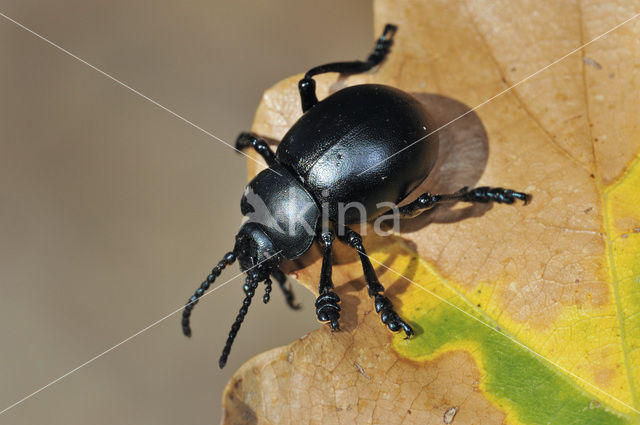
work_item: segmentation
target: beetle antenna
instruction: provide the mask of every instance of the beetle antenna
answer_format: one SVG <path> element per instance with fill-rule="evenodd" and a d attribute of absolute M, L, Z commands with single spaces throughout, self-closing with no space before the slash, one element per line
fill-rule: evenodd
<path fill-rule="evenodd" d="M 270 279 L 266 279 L 265 284 L 266 285 L 265 289 L 265 293 L 263 297 L 263 301 L 266 305 L 269 302 L 270 298 L 270 294 L 272 290 L 272 282 Z"/>
<path fill-rule="evenodd" d="M 257 273 L 254 272 L 247 276 L 245 285 L 243 287 L 245 294 L 245 298 L 233 325 L 232 326 L 227 339 L 226 343 L 219 361 L 219 367 L 222 369 L 226 364 L 232 346 L 234 341 L 248 311 L 248 309 L 251 304 L 252 298 L 255 294 L 259 282 Z"/>
<path fill-rule="evenodd" d="M 182 329 L 185 336 L 190 337 L 192 333 L 190 326 L 190 316 L 193 309 L 198 302 L 199 299 L 204 293 L 215 281 L 215 280 L 227 266 L 232 264 L 236 260 L 236 256 L 234 252 L 227 252 L 224 256 L 212 270 L 205 280 L 189 299 L 186 304 L 182 316 Z"/>

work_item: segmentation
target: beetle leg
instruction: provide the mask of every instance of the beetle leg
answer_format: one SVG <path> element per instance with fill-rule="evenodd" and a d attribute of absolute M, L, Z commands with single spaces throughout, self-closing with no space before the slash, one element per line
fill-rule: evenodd
<path fill-rule="evenodd" d="M 242 132 L 238 137 L 235 145 L 236 149 L 240 151 L 245 149 L 249 147 L 253 147 L 256 151 L 259 154 L 263 157 L 269 167 L 270 166 L 277 164 L 277 161 L 274 153 L 266 142 L 265 140 L 259 138 L 252 133 Z"/>
<path fill-rule="evenodd" d="M 330 72 L 334 72 L 346 75 L 361 73 L 366 72 L 383 61 L 389 52 L 393 42 L 392 38 L 398 28 L 394 25 L 388 24 L 384 28 L 383 33 L 377 41 L 374 49 L 365 61 L 337 62 L 321 65 L 311 69 L 306 73 L 304 78 L 300 80 L 298 85 L 303 112 L 309 110 L 319 102 L 316 95 L 315 88 L 315 82 L 312 77 L 316 75 Z"/>
<path fill-rule="evenodd" d="M 322 322 L 330 322 L 332 331 L 339 330 L 339 312 L 341 309 L 339 305 L 340 299 L 336 292 L 331 291 L 334 287 L 332 280 L 332 246 L 334 238 L 333 232 L 328 231 L 320 234 L 320 243 L 323 249 L 323 258 L 319 288 L 319 295 L 315 302 L 317 318 Z"/>
<path fill-rule="evenodd" d="M 300 305 L 295 302 L 295 298 L 293 293 L 291 289 L 286 285 L 287 278 L 285 274 L 279 269 L 272 273 L 272 275 L 279 285 L 281 289 L 284 294 L 287 305 L 291 308 L 295 310 L 300 309 Z"/>
<path fill-rule="evenodd" d="M 358 233 L 347 227 L 344 227 L 344 232 L 339 233 L 340 240 L 354 248 L 358 252 L 363 268 L 363 272 L 367 285 L 369 296 L 374 299 L 375 312 L 379 313 L 382 321 L 393 332 L 403 330 L 408 338 L 415 333 L 413 330 L 395 311 L 391 302 L 387 297 L 383 295 L 384 289 L 377 277 L 374 269 L 362 243 L 362 238 Z"/>
<path fill-rule="evenodd" d="M 484 186 L 476 188 L 470 190 L 466 187 L 451 195 L 441 195 L 444 201 L 450 199 L 455 200 L 459 200 L 467 202 L 480 202 L 482 203 L 493 202 L 509 204 L 513 204 L 516 199 L 522 200 L 526 206 L 531 200 L 531 195 L 522 192 L 518 192 L 510 189 L 506 189 L 498 187 L 494 188 Z"/>
<path fill-rule="evenodd" d="M 502 188 L 480 187 L 469 190 L 467 186 L 452 194 L 448 194 L 434 195 L 429 193 L 425 193 L 421 195 L 414 201 L 398 209 L 400 215 L 413 215 L 415 212 L 430 209 L 440 203 L 453 201 L 476 202 L 484 203 L 493 202 L 509 204 L 513 204 L 517 198 L 523 201 L 526 206 L 532 197 L 525 193 Z M 393 213 L 391 210 L 382 215 L 389 215 Z"/>

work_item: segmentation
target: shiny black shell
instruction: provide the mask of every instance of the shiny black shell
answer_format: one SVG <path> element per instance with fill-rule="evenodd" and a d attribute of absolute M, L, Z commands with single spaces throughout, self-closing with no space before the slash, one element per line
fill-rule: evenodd
<path fill-rule="evenodd" d="M 276 151 L 276 159 L 293 173 L 320 205 L 327 203 L 330 220 L 337 221 L 340 202 L 345 206 L 352 202 L 361 203 L 367 211 L 365 218 L 354 208 L 349 208 L 343 215 L 346 224 L 372 219 L 389 208 L 378 204 L 384 202 L 399 203 L 425 179 L 434 166 L 438 153 L 438 140 L 437 133 L 424 137 L 435 129 L 433 122 L 422 104 L 411 95 L 393 87 L 374 84 L 364 84 L 350 87 L 337 91 L 314 106 L 301 117 L 284 136 Z"/>

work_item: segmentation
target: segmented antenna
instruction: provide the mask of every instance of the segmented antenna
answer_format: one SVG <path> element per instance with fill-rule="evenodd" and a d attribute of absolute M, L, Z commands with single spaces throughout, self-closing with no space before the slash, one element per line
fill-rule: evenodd
<path fill-rule="evenodd" d="M 272 281 L 269 279 L 268 278 L 265 282 L 266 287 L 265 288 L 265 293 L 263 297 L 263 301 L 266 305 L 269 302 L 270 298 L 270 294 L 272 290 Z"/>
<path fill-rule="evenodd" d="M 190 337 L 192 333 L 190 326 L 190 316 L 193 309 L 198 302 L 199 299 L 204 293 L 215 281 L 215 280 L 227 266 L 232 264 L 236 259 L 234 252 L 228 252 L 212 270 L 206 279 L 189 299 L 187 302 L 182 315 L 182 329 L 185 336 Z"/>
<path fill-rule="evenodd" d="M 245 285 L 243 287 L 245 294 L 245 298 L 233 325 L 232 326 L 227 340 L 221 356 L 219 360 L 219 367 L 223 368 L 226 364 L 233 343 L 248 311 L 251 302 L 259 283 L 257 274 L 251 272 L 251 275 L 247 276 Z"/>

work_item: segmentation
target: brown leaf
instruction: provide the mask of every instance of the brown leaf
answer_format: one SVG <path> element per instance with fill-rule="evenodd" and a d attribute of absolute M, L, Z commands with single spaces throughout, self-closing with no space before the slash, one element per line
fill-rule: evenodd
<path fill-rule="evenodd" d="M 387 21 L 400 26 L 391 55 L 376 72 L 345 78 L 327 74 L 317 78 L 319 99 L 345 86 L 373 82 L 396 86 L 419 97 L 440 125 L 441 154 L 435 170 L 416 192 L 450 193 L 464 186 L 503 186 L 534 194 L 530 206 L 458 206 L 440 209 L 403 223 L 401 234 L 390 237 L 368 236 L 364 242 L 390 298 L 419 330 L 409 342 L 392 336 L 380 322 L 367 295 L 358 258 L 347 247 L 336 250 L 334 278 L 342 303 L 342 332 L 332 333 L 325 325 L 289 345 L 258 355 L 238 370 L 226 389 L 224 423 L 297 424 L 310 423 L 453 424 L 548 423 L 637 423 L 640 398 L 640 298 L 638 294 L 640 239 L 640 172 L 635 168 L 639 151 L 640 24 L 634 20 L 557 63 L 553 62 L 640 11 L 639 2 L 426 1 L 396 2 L 380 0 L 375 3 L 376 35 Z M 265 93 L 256 115 L 253 132 L 278 141 L 301 114 L 297 88 L 298 75 L 280 82 Z M 314 250 L 290 267 L 300 283 L 316 294 L 320 267 L 318 250 Z M 522 80 L 551 64 L 548 68 L 519 84 Z M 476 111 L 470 109 L 491 99 Z"/>

